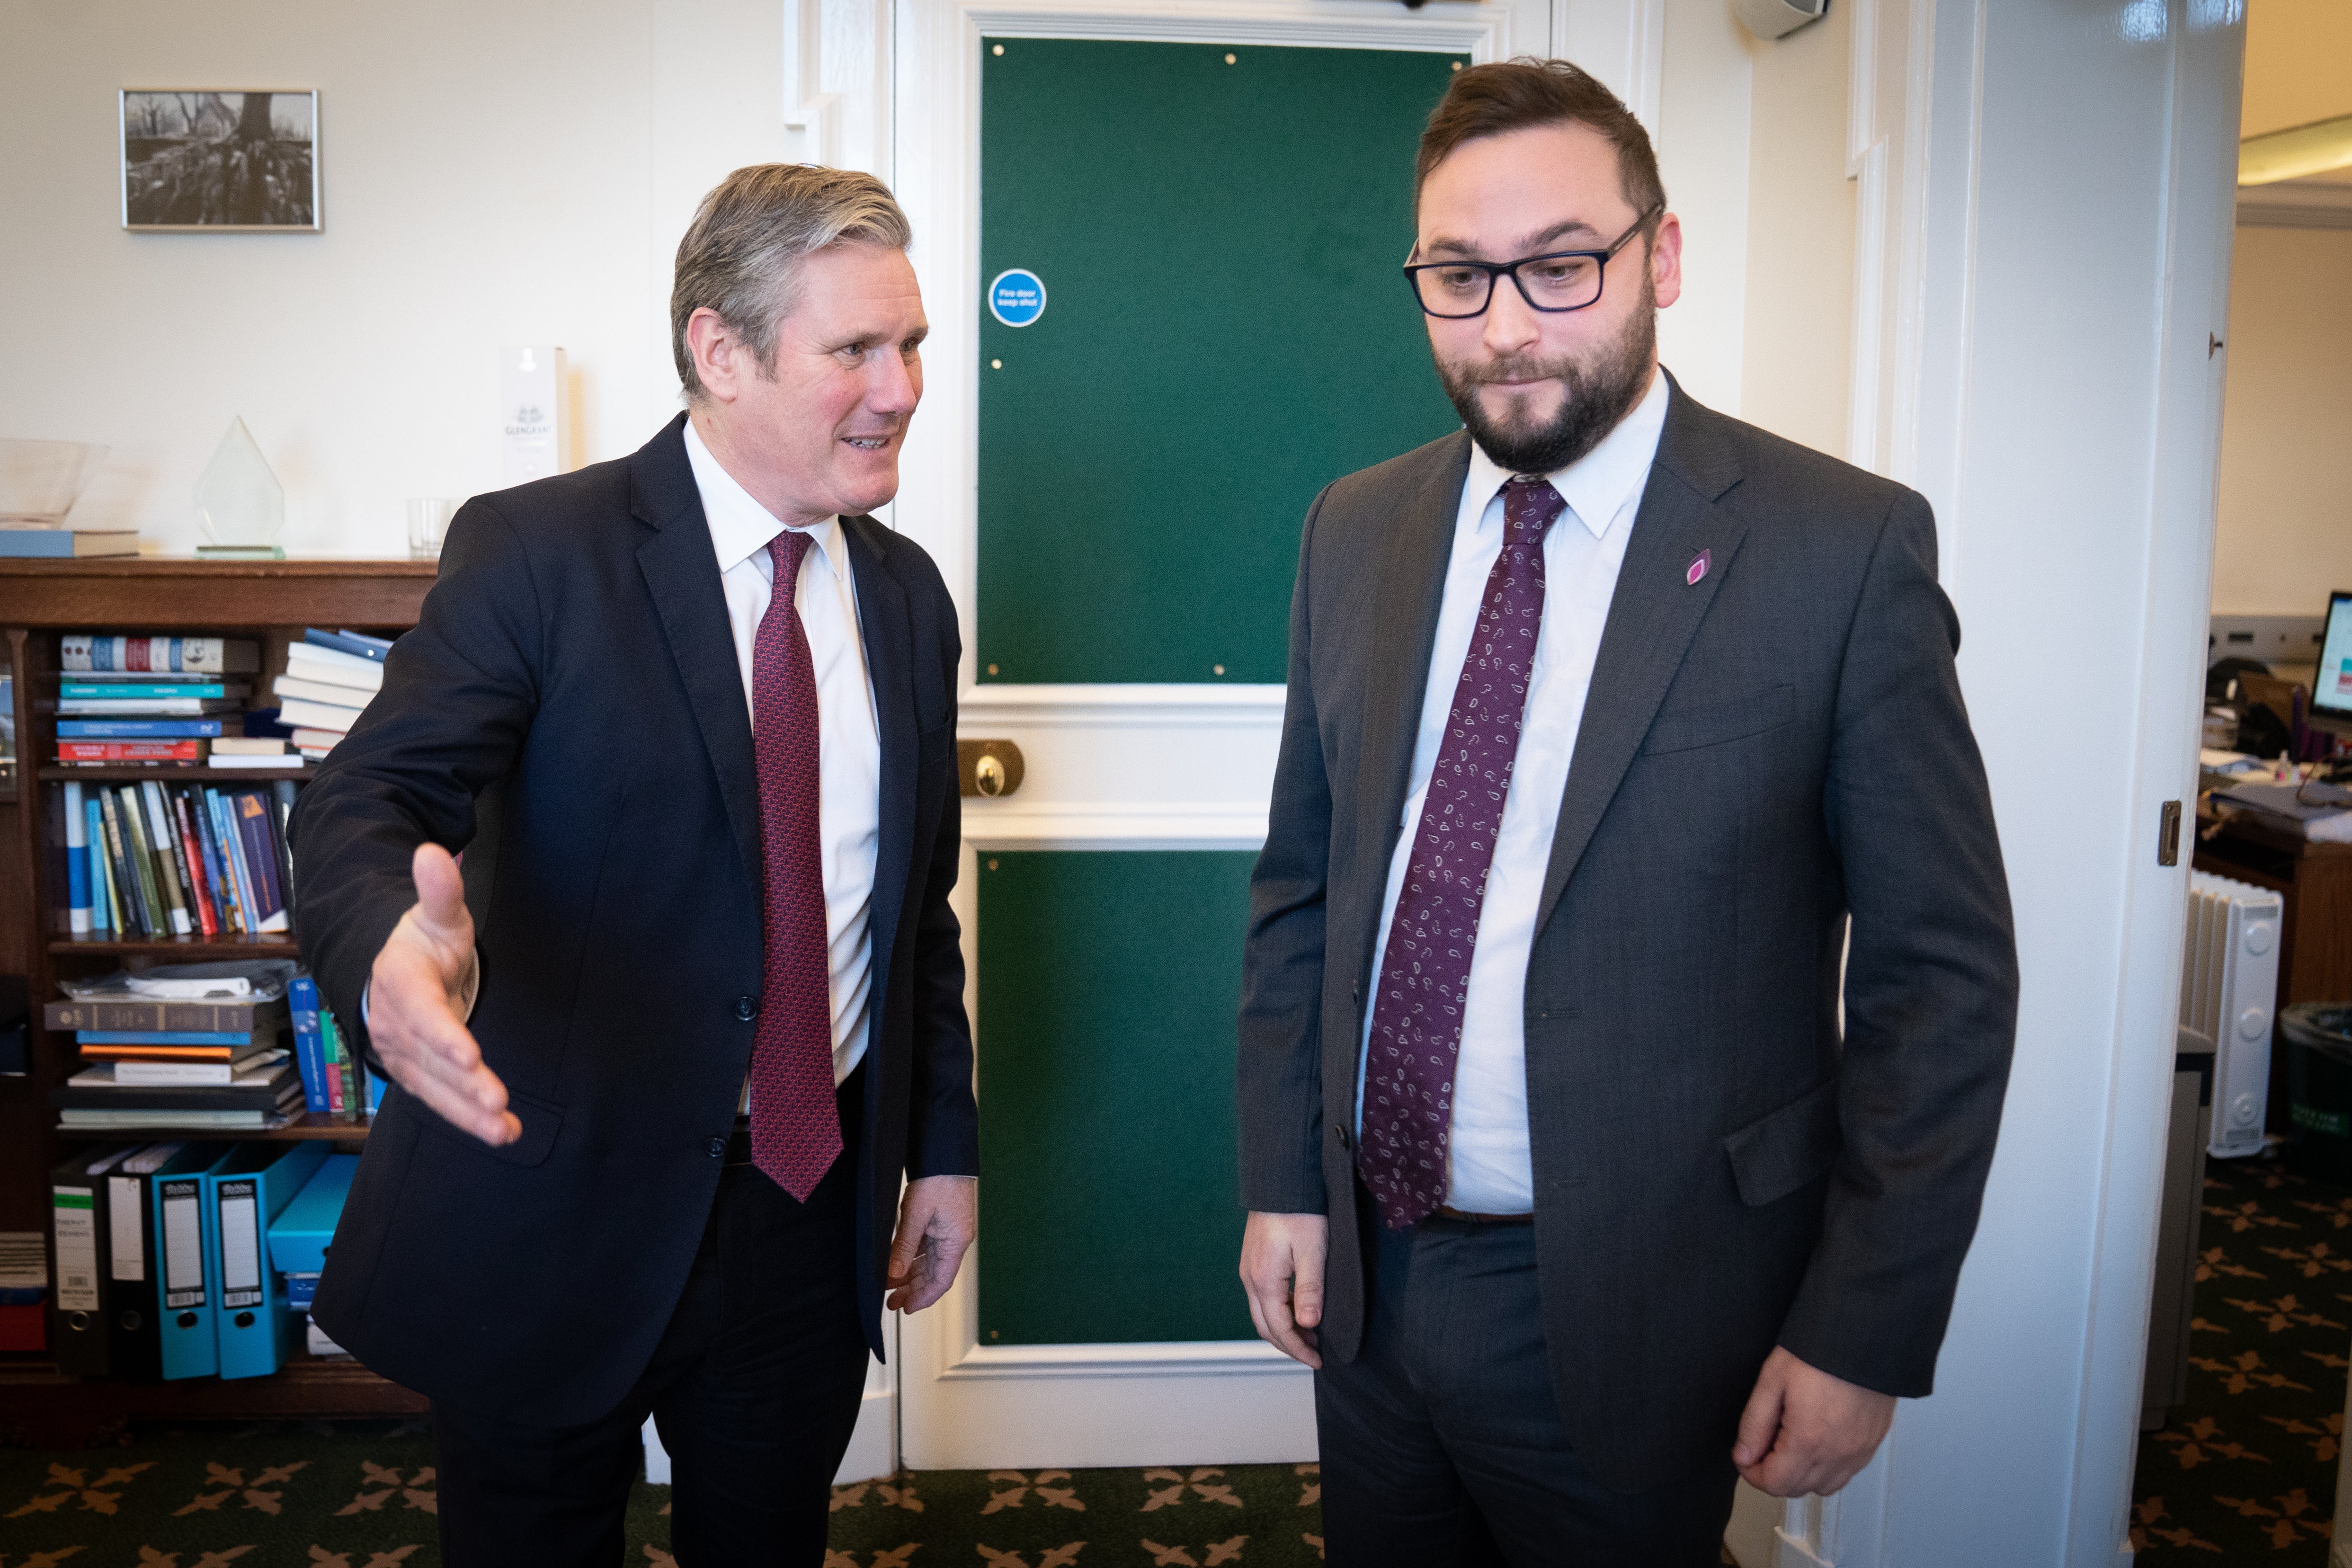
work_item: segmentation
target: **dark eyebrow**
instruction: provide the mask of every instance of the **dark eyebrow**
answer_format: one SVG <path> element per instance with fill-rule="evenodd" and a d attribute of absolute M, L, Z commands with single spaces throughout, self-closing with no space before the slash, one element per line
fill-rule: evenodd
<path fill-rule="evenodd" d="M 1580 218 L 1570 218 L 1523 237 L 1517 243 L 1517 252 L 1522 257 L 1543 253 L 1553 242 L 1575 237 L 1588 237 L 1598 243 L 1604 237 L 1588 222 Z M 1479 248 L 1466 242 L 1448 237 L 1439 237 L 1425 247 L 1425 255 L 1441 254 L 1475 258 Z"/>

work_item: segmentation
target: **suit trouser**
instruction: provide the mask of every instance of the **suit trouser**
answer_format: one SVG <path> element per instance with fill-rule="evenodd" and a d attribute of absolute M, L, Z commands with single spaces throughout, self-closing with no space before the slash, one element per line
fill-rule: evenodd
<path fill-rule="evenodd" d="M 443 1560 L 448 1568 L 610 1567 L 623 1562 L 625 1512 L 642 1458 L 641 1427 L 650 1413 L 673 1461 L 672 1553 L 682 1566 L 752 1564 L 817 1568 L 824 1555 L 831 1485 L 860 1409 L 867 1356 L 855 1291 L 855 1181 L 861 1068 L 842 1088 L 845 1151 L 803 1205 L 751 1165 L 739 1132 L 681 1297 L 643 1375 L 612 1413 L 577 1427 L 541 1428 L 438 1402 L 432 1412 L 439 1461 L 438 1523 Z"/>
<path fill-rule="evenodd" d="M 1316 1378 L 1326 1549 L 1331 1568 L 1479 1568 L 1507 1563 L 1512 1568 L 1691 1568 L 1718 1563 L 1737 1475 L 1727 1453 L 1720 1463 L 1652 1491 L 1626 1495 L 1602 1487 L 1571 1449 L 1552 1388 L 1538 1291 L 1533 1225 L 1475 1224 L 1433 1216 L 1405 1234 L 1369 1218 L 1363 1243 L 1370 1278 L 1365 1337 L 1353 1363 L 1328 1358 Z M 1360 1194 L 1359 1213 L 1374 1214 L 1370 1196 Z"/>

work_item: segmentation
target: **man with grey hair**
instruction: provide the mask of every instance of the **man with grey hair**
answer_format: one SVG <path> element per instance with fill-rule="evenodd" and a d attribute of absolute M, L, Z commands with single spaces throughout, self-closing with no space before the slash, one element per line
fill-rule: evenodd
<path fill-rule="evenodd" d="M 443 1557 L 450 1565 L 614 1563 L 648 1413 L 677 1465 L 671 1544 L 680 1563 L 821 1563 L 830 1482 L 850 1439 L 884 1306 L 912 1312 L 944 1295 L 976 1230 L 977 1128 L 953 887 L 961 837 L 953 746 L 960 639 L 950 597 L 929 556 L 866 515 L 893 497 L 927 331 L 902 212 L 871 176 L 808 165 L 741 168 L 706 197 L 678 248 L 671 329 L 688 409 L 632 457 L 473 500 L 457 515 L 419 623 L 389 654 L 382 692 L 300 799 L 292 825 L 306 946 L 325 996 L 390 1081 L 316 1298 L 319 1324 L 373 1369 L 433 1399 Z"/>

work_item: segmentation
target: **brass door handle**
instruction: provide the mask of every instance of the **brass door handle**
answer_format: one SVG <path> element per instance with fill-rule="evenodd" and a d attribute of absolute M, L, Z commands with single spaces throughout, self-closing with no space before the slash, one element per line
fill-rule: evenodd
<path fill-rule="evenodd" d="M 1017 745 L 1007 740 L 958 740 L 957 746 L 960 790 L 961 796 L 1000 797 L 1016 792 L 1024 776 L 1024 758 Z"/>

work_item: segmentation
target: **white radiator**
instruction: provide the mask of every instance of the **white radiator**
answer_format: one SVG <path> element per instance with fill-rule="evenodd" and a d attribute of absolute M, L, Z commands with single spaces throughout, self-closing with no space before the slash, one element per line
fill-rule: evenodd
<path fill-rule="evenodd" d="M 2210 1051 L 2215 1055 L 2210 1154 L 2224 1158 L 2254 1154 L 2263 1148 L 2283 903 L 2279 893 L 2208 873 L 2191 872 L 2186 927 L 2178 1048 L 2182 1053 Z"/>

